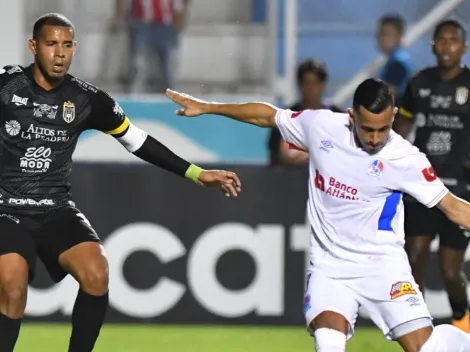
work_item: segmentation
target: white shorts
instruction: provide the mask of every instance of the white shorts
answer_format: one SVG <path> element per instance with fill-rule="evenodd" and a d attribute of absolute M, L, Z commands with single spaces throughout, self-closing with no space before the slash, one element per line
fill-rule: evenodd
<path fill-rule="evenodd" d="M 382 275 L 359 278 L 344 279 L 330 278 L 321 272 L 313 270 L 307 272 L 306 289 L 303 306 L 307 327 L 321 312 L 330 311 L 340 314 L 345 317 L 349 324 L 348 339 L 352 337 L 359 307 L 367 312 L 371 319 L 388 339 L 393 339 L 390 332 L 397 327 L 417 319 L 426 318 L 432 319 L 430 314 L 425 304 L 423 296 L 410 272 L 406 270 L 394 272 L 386 272 Z"/>

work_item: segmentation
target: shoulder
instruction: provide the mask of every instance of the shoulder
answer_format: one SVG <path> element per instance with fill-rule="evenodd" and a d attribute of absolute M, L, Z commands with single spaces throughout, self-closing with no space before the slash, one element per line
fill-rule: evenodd
<path fill-rule="evenodd" d="M 104 90 L 97 86 L 71 75 L 69 75 L 70 82 L 71 86 L 83 94 L 85 94 L 90 100 L 93 106 L 107 106 L 116 104 L 115 99 L 108 93 Z"/>
<path fill-rule="evenodd" d="M 98 97 L 103 94 L 106 94 L 103 90 L 96 86 L 90 83 L 80 79 L 72 75 L 69 75 L 69 79 L 71 86 L 83 92 L 92 97 L 94 97 L 98 96 Z"/>
<path fill-rule="evenodd" d="M 24 75 L 24 67 L 23 67 L 19 65 L 7 65 L 0 68 L 0 78 L 3 82 L 7 82 L 16 78 Z"/>
<path fill-rule="evenodd" d="M 390 135 L 390 139 L 388 143 L 381 152 L 382 156 L 391 164 L 393 164 L 396 168 L 400 169 L 405 168 L 417 158 L 426 157 L 417 147 L 412 145 L 409 141 L 405 139 L 394 131 L 392 131 Z"/>
<path fill-rule="evenodd" d="M 412 75 L 409 81 L 410 84 L 419 86 L 435 80 L 438 74 L 438 71 L 436 67 L 429 67 L 418 71 Z"/>
<path fill-rule="evenodd" d="M 305 110 L 291 113 L 291 118 L 297 118 L 301 116 L 304 121 L 310 124 L 316 125 L 319 124 L 324 124 L 329 125 L 340 124 L 348 121 L 348 114 L 335 112 L 329 109 L 317 109 L 315 110 Z"/>
<path fill-rule="evenodd" d="M 469 85 L 470 75 L 470 69 L 466 66 L 465 66 L 462 73 L 461 78 L 459 83 L 461 82 L 465 82 L 467 86 Z"/>

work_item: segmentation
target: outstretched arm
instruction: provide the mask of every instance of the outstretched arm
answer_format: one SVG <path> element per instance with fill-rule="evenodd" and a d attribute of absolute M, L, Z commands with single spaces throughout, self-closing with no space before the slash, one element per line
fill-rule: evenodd
<path fill-rule="evenodd" d="M 146 135 L 145 139 L 140 147 L 137 150 L 127 149 L 141 159 L 149 163 L 186 178 L 202 186 L 213 186 L 220 187 L 228 197 L 229 195 L 237 196 L 237 193 L 241 191 L 241 184 L 236 174 L 232 172 L 216 170 L 204 170 L 180 157 L 174 153 L 164 145 L 151 136 L 146 134 L 145 132 L 137 127 L 130 124 L 133 129 L 137 129 L 142 136 Z M 126 135 L 118 138 L 125 147 Z"/>
<path fill-rule="evenodd" d="M 232 195 L 235 196 L 241 191 L 241 184 L 236 174 L 232 172 L 217 170 L 204 170 L 197 166 L 185 160 L 174 153 L 168 148 L 141 129 L 130 122 L 118 104 L 109 95 L 99 90 L 92 104 L 93 111 L 88 122 L 87 128 L 99 130 L 116 138 L 127 150 L 143 160 L 182 177 L 184 177 L 200 185 L 219 188 L 228 196 Z"/>
<path fill-rule="evenodd" d="M 179 116 L 195 117 L 204 114 L 213 114 L 225 116 L 232 119 L 262 127 L 276 127 L 275 117 L 278 110 L 275 106 L 267 103 L 252 102 L 246 103 L 232 104 L 208 102 L 198 99 L 186 94 L 180 93 L 167 89 L 166 95 L 174 102 L 182 107 L 182 109 L 176 111 Z"/>

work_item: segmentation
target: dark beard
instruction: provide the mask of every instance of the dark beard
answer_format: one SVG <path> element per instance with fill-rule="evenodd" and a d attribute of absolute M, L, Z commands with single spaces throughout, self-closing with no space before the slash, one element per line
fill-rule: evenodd
<path fill-rule="evenodd" d="M 52 77 L 48 74 L 46 70 L 42 64 L 38 56 L 36 54 L 36 61 L 35 59 L 38 68 L 45 80 L 52 84 L 53 85 L 57 85 L 63 81 L 64 79 L 64 77 L 61 78 L 57 77 Z"/>

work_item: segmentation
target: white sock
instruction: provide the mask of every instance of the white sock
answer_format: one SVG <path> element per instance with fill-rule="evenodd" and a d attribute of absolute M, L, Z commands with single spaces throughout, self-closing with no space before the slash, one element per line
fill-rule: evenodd
<path fill-rule="evenodd" d="M 432 334 L 420 350 L 420 352 L 470 352 L 470 334 L 465 333 L 457 328 L 451 325 L 440 325 L 434 328 Z"/>
<path fill-rule="evenodd" d="M 321 328 L 316 330 L 314 334 L 316 345 L 316 352 L 345 352 L 346 344 L 346 335 L 339 331 L 327 328 Z"/>

